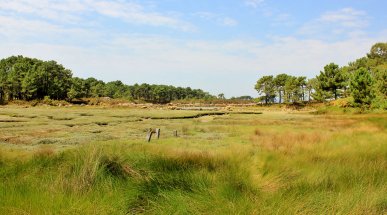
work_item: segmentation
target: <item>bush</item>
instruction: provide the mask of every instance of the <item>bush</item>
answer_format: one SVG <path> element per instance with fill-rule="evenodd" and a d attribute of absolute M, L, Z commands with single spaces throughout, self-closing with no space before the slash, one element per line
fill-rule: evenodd
<path fill-rule="evenodd" d="M 374 100 L 372 102 L 371 107 L 376 109 L 380 109 L 387 110 L 387 98 L 385 96 L 381 95 L 377 96 L 376 96 Z"/>
<path fill-rule="evenodd" d="M 52 105 L 52 101 L 49 96 L 44 96 L 44 99 L 42 101 L 43 104 Z"/>
<path fill-rule="evenodd" d="M 343 98 L 335 100 L 330 102 L 330 105 L 339 107 L 344 108 L 349 107 L 353 107 L 354 100 L 353 97 L 346 97 L 348 98 Z"/>

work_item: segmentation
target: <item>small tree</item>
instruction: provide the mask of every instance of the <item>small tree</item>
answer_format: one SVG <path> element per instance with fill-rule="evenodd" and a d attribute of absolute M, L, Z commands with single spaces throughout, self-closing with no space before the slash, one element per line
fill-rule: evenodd
<path fill-rule="evenodd" d="M 313 79 L 308 79 L 307 84 L 306 82 L 306 86 L 305 88 L 307 89 L 308 93 L 308 102 L 311 102 L 311 98 L 313 89 L 317 88 L 316 87 L 317 82 L 316 78 L 311 78 Z"/>
<path fill-rule="evenodd" d="M 377 43 L 372 46 L 369 54 L 367 54 L 367 55 L 369 59 L 373 59 L 377 61 L 376 64 L 381 64 L 386 62 L 387 60 L 387 43 Z"/>
<path fill-rule="evenodd" d="M 285 86 L 286 82 L 289 77 L 289 75 L 285 74 L 280 74 L 276 76 L 273 81 L 274 81 L 279 98 L 279 103 L 282 103 L 282 95 L 285 95 Z"/>
<path fill-rule="evenodd" d="M 374 83 L 373 79 L 369 72 L 364 68 L 360 68 L 354 73 L 350 83 L 351 87 L 351 95 L 353 96 L 355 104 L 367 105 L 371 104 L 372 101 L 374 97 L 373 87 L 373 83 Z"/>
<path fill-rule="evenodd" d="M 300 98 L 301 101 L 305 101 L 305 91 L 307 83 L 306 78 L 305 76 L 299 76 L 301 77 L 297 77 L 298 87 L 299 87 L 301 91 Z"/>
<path fill-rule="evenodd" d="M 286 96 L 284 100 L 288 103 L 294 103 L 300 101 L 301 95 L 302 95 L 301 90 L 299 79 L 298 77 L 290 76 L 289 76 L 285 84 L 285 88 Z"/>
<path fill-rule="evenodd" d="M 263 99 L 265 102 L 265 104 L 268 104 L 269 102 L 273 102 L 275 97 L 275 87 L 274 80 L 273 76 L 264 76 L 258 80 L 256 86 L 255 84 L 255 89 L 257 90 L 259 94 L 264 94 Z"/>
<path fill-rule="evenodd" d="M 317 90 L 315 91 L 319 90 L 326 91 L 324 92 L 316 92 L 321 95 L 325 95 L 325 96 L 329 95 L 329 94 L 325 92 L 329 92 L 333 95 L 334 99 L 337 99 L 339 95 L 338 90 L 344 87 L 345 85 L 345 78 L 339 66 L 333 63 L 330 63 L 324 67 L 324 72 L 320 72 L 320 73 L 321 74 L 316 77 L 319 85 Z M 328 98 L 323 98 L 326 99 Z"/>

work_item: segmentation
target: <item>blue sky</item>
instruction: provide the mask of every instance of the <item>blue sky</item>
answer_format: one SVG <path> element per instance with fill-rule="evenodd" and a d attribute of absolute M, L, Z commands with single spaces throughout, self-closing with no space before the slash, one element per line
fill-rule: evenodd
<path fill-rule="evenodd" d="M 141 83 L 162 84 L 200 88 L 213 94 L 224 93 L 227 97 L 245 95 L 258 96 L 253 87 L 259 76 L 283 73 L 300 76 L 315 77 L 327 63 L 334 62 L 342 66 L 353 60 L 365 55 L 375 42 L 387 42 L 387 1 L 381 0 L 326 0 L 322 1 L 296 0 L 291 1 L 279 0 L 162 0 L 154 1 L 120 0 L 0 0 L 0 58 L 16 55 L 21 55 L 48 60 L 55 60 L 72 70 L 75 76 L 86 78 L 91 76 L 106 81 L 121 80 L 127 84 Z"/>

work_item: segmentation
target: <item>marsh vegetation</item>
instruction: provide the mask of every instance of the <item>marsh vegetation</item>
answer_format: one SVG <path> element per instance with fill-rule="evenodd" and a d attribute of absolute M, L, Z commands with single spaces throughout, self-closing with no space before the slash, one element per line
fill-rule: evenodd
<path fill-rule="evenodd" d="M 233 112 L 263 112 L 258 115 L 233 114 L 213 115 L 186 119 L 178 117 L 198 115 L 204 111 L 194 111 L 126 108 L 80 107 L 59 107 L 41 106 L 25 108 L 16 106 L 2 106 L 0 112 L 0 214 L 235 214 L 383 214 L 387 212 L 387 159 L 387 115 L 383 113 L 353 114 L 335 113 L 314 114 L 300 111 L 288 112 L 273 108 L 241 108 Z M 161 138 L 147 143 L 145 137 L 147 128 L 161 128 Z M 179 136 L 174 138 L 173 130 L 178 130 Z"/>

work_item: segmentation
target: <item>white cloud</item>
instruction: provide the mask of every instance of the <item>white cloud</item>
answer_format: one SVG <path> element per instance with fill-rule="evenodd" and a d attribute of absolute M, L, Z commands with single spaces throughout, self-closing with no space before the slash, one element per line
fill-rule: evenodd
<path fill-rule="evenodd" d="M 198 12 L 193 15 L 195 15 L 203 19 L 207 19 L 210 20 L 208 19 L 213 19 L 217 17 L 218 16 L 214 13 L 208 12 Z"/>
<path fill-rule="evenodd" d="M 367 18 L 367 14 L 363 11 L 356 10 L 352 8 L 344 8 L 340 10 L 328 12 L 322 15 L 319 19 L 321 22 L 332 23 L 337 23 L 343 27 L 348 28 L 359 28 L 366 27 L 368 24 Z"/>
<path fill-rule="evenodd" d="M 36 34 L 37 29 L 39 29 L 39 33 L 49 33 L 57 31 L 60 31 L 60 28 L 59 28 L 55 25 L 50 24 L 46 22 L 16 18 L 9 17 L 0 15 L 0 30 L 1 28 L 0 34 L 6 35 L 11 37 L 12 36 L 20 36 L 20 33 L 23 33 L 23 35 L 27 35 L 32 34 L 30 33 Z"/>
<path fill-rule="evenodd" d="M 222 19 L 222 25 L 227 26 L 235 26 L 239 23 L 237 21 L 231 18 L 227 17 L 226 17 Z"/>
<path fill-rule="evenodd" d="M 191 24 L 181 20 L 177 17 L 148 10 L 138 3 L 115 0 L 51 0 L 14 0 L 12 1 L 0 1 L 0 12 L 8 13 L 12 15 L 14 12 L 20 15 L 31 15 L 45 19 L 50 22 L 54 21 L 64 23 L 74 23 L 78 24 L 82 22 L 89 22 L 82 15 L 92 12 L 94 12 L 100 15 L 119 19 L 125 22 L 132 24 L 168 27 L 185 31 L 195 31 L 195 27 Z"/>
<path fill-rule="evenodd" d="M 340 36 L 352 37 L 357 35 L 362 34 L 364 28 L 368 26 L 368 16 L 364 11 L 356 10 L 352 8 L 345 8 L 335 11 L 329 11 L 323 14 L 316 19 L 309 22 L 302 26 L 299 32 L 302 35 L 312 36 L 316 38 L 334 38 Z"/>
<path fill-rule="evenodd" d="M 90 1 L 89 6 L 98 13 L 103 15 L 121 19 L 129 23 L 138 24 L 142 24 L 154 26 L 165 26 L 174 28 L 179 29 L 185 31 L 195 31 L 194 26 L 186 22 L 180 20 L 174 17 L 169 16 L 154 12 L 145 12 L 145 9 L 140 5 L 136 3 L 129 2 L 125 3 L 120 1 Z"/>
<path fill-rule="evenodd" d="M 102 37 L 102 33 L 95 30 L 75 27 L 76 28 L 66 28 L 60 25 L 50 23 L 45 21 L 39 20 L 31 20 L 15 17 L 4 16 L 0 15 L 0 39 L 7 42 L 11 42 L 28 43 L 28 42 L 35 43 L 39 41 L 43 41 L 46 43 L 75 44 L 77 44 L 80 46 L 84 45 L 88 45 L 94 41 Z"/>
<path fill-rule="evenodd" d="M 223 15 L 210 12 L 198 12 L 193 15 L 195 15 L 203 19 L 208 20 L 217 24 L 220 25 L 228 27 L 233 27 L 238 25 L 238 21 L 230 17 L 224 16 Z"/>
<path fill-rule="evenodd" d="M 78 0 L 65 0 L 61 1 L 39 0 L 15 0 L 11 1 L 4 1 L 0 2 L 0 11 L 7 12 L 15 12 L 19 14 L 34 15 L 34 16 L 55 21 L 66 22 L 70 23 L 79 21 L 81 17 L 78 17 L 77 13 L 85 11 L 87 9 L 87 5 L 82 2 Z"/>
<path fill-rule="evenodd" d="M 274 15 L 272 18 L 271 25 L 276 27 L 280 26 L 285 27 L 291 27 L 295 25 L 294 17 L 289 14 L 285 13 L 281 13 Z"/>
<path fill-rule="evenodd" d="M 264 2 L 264 0 L 245 0 L 245 4 L 248 6 L 255 8 L 256 8 Z"/>

